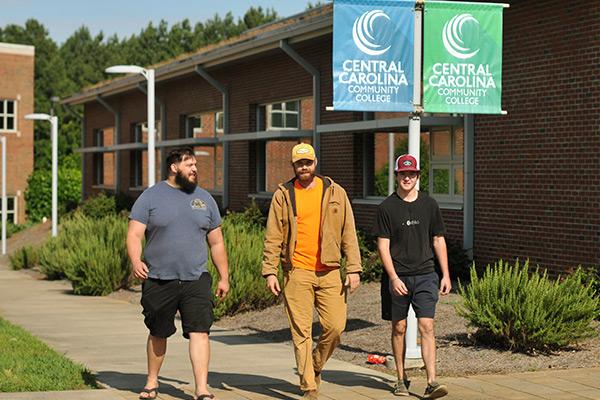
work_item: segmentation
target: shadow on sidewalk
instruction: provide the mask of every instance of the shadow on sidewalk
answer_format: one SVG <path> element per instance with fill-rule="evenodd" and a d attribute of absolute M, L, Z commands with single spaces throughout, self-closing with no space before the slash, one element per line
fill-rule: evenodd
<path fill-rule="evenodd" d="M 298 386 L 284 380 L 257 375 L 247 374 L 226 373 L 214 372 L 209 372 L 209 385 L 213 388 L 228 391 L 240 390 L 271 398 L 284 400 L 289 399 L 296 399 L 302 394 Z"/>
<path fill-rule="evenodd" d="M 96 376 L 97 381 L 112 388 L 133 393 L 138 394 L 144 386 L 146 382 L 146 374 L 129 373 L 125 373 L 114 371 L 99 371 Z M 190 399 L 191 395 L 183 391 L 180 387 L 191 384 L 189 382 L 163 376 L 159 376 L 159 394 L 167 394 L 175 398 L 184 399 Z"/>
<path fill-rule="evenodd" d="M 322 377 L 324 381 L 347 387 L 360 386 L 389 392 L 396 380 L 392 378 L 387 378 L 376 375 L 339 370 L 328 370 L 326 366 L 322 373 Z"/>

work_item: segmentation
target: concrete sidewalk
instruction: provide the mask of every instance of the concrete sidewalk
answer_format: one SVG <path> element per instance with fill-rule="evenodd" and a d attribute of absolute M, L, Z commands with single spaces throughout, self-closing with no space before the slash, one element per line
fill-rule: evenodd
<path fill-rule="evenodd" d="M 0 316 L 24 328 L 69 358 L 86 366 L 97 374 L 97 380 L 108 389 L 68 392 L 21 393 L 0 393 L 0 399 L 60 399 L 64 400 L 137 399 L 137 393 L 144 384 L 146 367 L 145 350 L 146 329 L 143 324 L 139 306 L 108 298 L 76 296 L 70 294 L 70 283 L 35 280 L 27 274 L 8 270 L 3 261 L 0 266 Z M 209 379 L 210 385 L 219 399 L 297 399 L 302 395 L 297 386 L 292 348 L 285 344 L 269 343 L 255 336 L 216 327 L 211 334 L 212 352 Z M 449 386 L 450 394 L 446 399 L 600 399 L 600 368 L 575 370 L 439 379 Z M 332 359 L 323 373 L 322 398 L 346 400 L 359 399 L 388 399 L 397 398 L 389 393 L 394 377 L 365 368 Z M 187 341 L 178 333 L 169 340 L 167 356 L 160 377 L 160 399 L 191 399 L 193 379 L 187 354 Z M 411 389 L 416 399 L 424 392 L 425 380 L 414 379 Z"/>

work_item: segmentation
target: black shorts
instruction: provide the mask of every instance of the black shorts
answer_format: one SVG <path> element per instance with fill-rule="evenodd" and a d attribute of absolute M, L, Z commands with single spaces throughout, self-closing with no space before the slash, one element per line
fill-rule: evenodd
<path fill-rule="evenodd" d="M 183 336 L 189 339 L 189 332 L 202 332 L 209 333 L 214 318 L 213 311 L 214 304 L 211 287 L 212 281 L 210 274 L 205 271 L 198 280 L 191 281 L 148 279 L 143 282 L 141 304 L 143 308 L 144 322 L 153 337 L 167 338 L 177 331 L 174 323 L 176 312 L 180 312 L 182 322 Z"/>
<path fill-rule="evenodd" d="M 412 305 L 417 318 L 434 318 L 436 306 L 439 296 L 439 278 L 436 272 L 432 272 L 424 275 L 406 276 L 398 276 L 408 289 L 408 294 L 404 296 L 396 296 L 393 292 L 390 283 L 390 290 L 392 301 L 392 321 L 399 321 L 407 318 L 410 304 Z"/>

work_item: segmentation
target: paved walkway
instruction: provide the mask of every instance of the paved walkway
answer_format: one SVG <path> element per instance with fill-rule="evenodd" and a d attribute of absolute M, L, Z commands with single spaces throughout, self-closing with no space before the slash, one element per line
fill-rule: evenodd
<path fill-rule="evenodd" d="M 26 329 L 69 358 L 83 364 L 96 373 L 98 381 L 108 389 L 69 392 L 21 393 L 0 393 L 0 400 L 11 399 L 111 400 L 136 399 L 138 390 L 145 382 L 145 339 L 147 334 L 142 319 L 139 306 L 108 298 L 70 295 L 70 283 L 35 280 L 26 274 L 8 270 L 0 260 L 0 316 Z M 268 342 L 254 336 L 231 330 L 215 328 L 211 335 L 212 349 L 209 383 L 220 400 L 247 399 L 298 399 L 301 394 L 298 389 L 292 350 L 288 345 Z M 450 394 L 447 399 L 475 400 L 490 399 L 600 399 L 600 368 L 574 370 L 441 379 L 449 386 Z M 322 399 L 397 399 L 388 392 L 394 377 L 337 360 L 330 360 L 323 374 Z M 187 354 L 187 341 L 177 334 L 169 340 L 167 357 L 161 373 L 161 399 L 190 399 L 194 387 Z M 423 379 L 414 379 L 411 388 L 416 399 L 423 393 L 425 383 Z"/>

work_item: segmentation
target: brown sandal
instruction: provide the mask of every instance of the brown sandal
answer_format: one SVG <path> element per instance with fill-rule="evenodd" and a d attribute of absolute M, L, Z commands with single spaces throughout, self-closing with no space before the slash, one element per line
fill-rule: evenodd
<path fill-rule="evenodd" d="M 158 385 L 157 387 L 151 388 L 146 388 L 144 387 L 140 393 L 139 399 L 142 400 L 153 400 L 158 398 Z M 145 393 L 148 396 L 143 396 L 141 395 Z M 154 391 L 154 396 L 151 396 L 151 392 L 152 394 Z"/>

